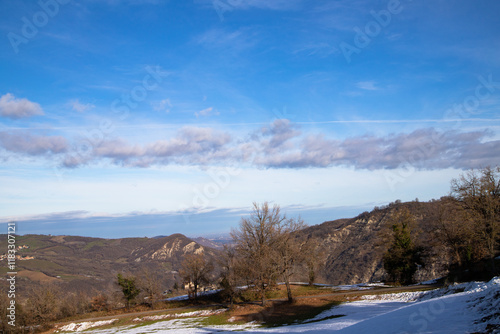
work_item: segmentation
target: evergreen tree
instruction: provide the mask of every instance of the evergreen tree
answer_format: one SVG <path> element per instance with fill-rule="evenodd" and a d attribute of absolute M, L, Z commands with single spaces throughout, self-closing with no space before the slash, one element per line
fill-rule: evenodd
<path fill-rule="evenodd" d="M 117 276 L 117 283 L 121 288 L 124 295 L 124 297 L 126 301 L 126 307 L 129 308 L 130 306 L 131 301 L 135 299 L 139 294 L 141 291 L 137 286 L 135 281 L 135 277 L 124 277 L 120 272 Z"/>
<path fill-rule="evenodd" d="M 413 277 L 419 266 L 423 264 L 422 257 L 422 247 L 416 246 L 414 240 L 414 218 L 410 213 L 408 209 L 402 209 L 399 213 L 395 213 L 391 219 L 392 243 L 388 250 L 383 257 L 384 267 L 392 281 L 407 285 L 413 283 Z"/>

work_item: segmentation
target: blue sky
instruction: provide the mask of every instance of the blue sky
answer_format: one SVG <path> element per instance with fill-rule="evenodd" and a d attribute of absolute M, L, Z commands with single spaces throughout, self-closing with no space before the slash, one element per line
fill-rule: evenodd
<path fill-rule="evenodd" d="M 38 1 L 2 1 L 0 9 L 0 222 L 17 221 L 20 233 L 73 234 L 108 237 L 164 235 L 179 232 L 191 235 L 228 232 L 256 201 L 277 203 L 290 215 L 301 215 L 310 225 L 355 214 L 395 200 L 428 200 L 448 194 L 450 180 L 467 169 L 500 164 L 500 3 L 496 1 L 439 1 L 205 0 L 183 1 L 90 0 L 84 1 L 44 0 Z"/>

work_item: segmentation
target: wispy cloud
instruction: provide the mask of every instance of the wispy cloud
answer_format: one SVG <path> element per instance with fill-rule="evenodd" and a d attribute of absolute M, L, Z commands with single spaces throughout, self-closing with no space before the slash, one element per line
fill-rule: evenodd
<path fill-rule="evenodd" d="M 74 99 L 69 102 L 70 107 L 71 105 L 72 110 L 82 113 L 88 110 L 95 108 L 95 105 L 88 103 L 85 104 L 80 102 L 79 99 Z"/>
<path fill-rule="evenodd" d="M 171 109 L 173 106 L 170 100 L 171 99 L 164 99 L 158 102 L 152 103 L 153 110 L 161 112 L 164 112 L 169 113 Z"/>
<path fill-rule="evenodd" d="M 25 98 L 16 98 L 13 94 L 8 93 L 0 97 L 0 116 L 9 118 L 14 119 L 26 118 L 38 115 L 44 115 L 43 111 L 40 105 L 37 103 L 32 102 Z"/>
<path fill-rule="evenodd" d="M 286 10 L 297 9 L 303 2 L 303 0 L 276 0 L 272 1 L 266 0 L 246 0 L 244 1 L 233 1 L 234 5 L 233 6 L 238 9 L 258 8 L 262 9 L 279 10 Z"/>
<path fill-rule="evenodd" d="M 226 53 L 227 50 L 238 51 L 243 51 L 251 48 L 257 44 L 258 40 L 256 36 L 257 32 L 249 28 L 241 28 L 237 30 L 231 31 L 219 28 L 215 28 L 206 31 L 194 39 L 195 43 L 203 46 L 208 49 L 224 49 Z"/>
<path fill-rule="evenodd" d="M 242 1 L 222 0 L 219 4 L 215 4 L 215 6 L 222 6 L 228 10 L 240 10 L 259 9 L 281 11 L 295 10 L 300 9 L 302 5 L 305 1 L 303 0 L 243 0 Z M 214 0 L 204 0 L 203 2 L 207 5 L 214 6 Z"/>
<path fill-rule="evenodd" d="M 351 1 L 334 1 L 320 2 L 312 4 L 309 11 L 315 18 L 314 23 L 319 25 L 324 28 L 331 29 L 341 32 L 352 32 L 353 27 L 363 23 L 363 18 L 355 14 L 362 13 L 367 13 L 369 9 L 373 9 L 374 4 L 372 2 L 364 0 L 353 0 Z"/>
<path fill-rule="evenodd" d="M 364 90 L 375 91 L 380 89 L 381 88 L 377 87 L 377 83 L 374 81 L 361 81 L 356 84 L 356 86 L 360 89 Z"/>
<path fill-rule="evenodd" d="M 201 116 L 205 116 L 205 117 L 213 115 L 219 115 L 219 112 L 215 111 L 213 107 L 209 107 L 209 108 L 204 109 L 198 112 L 195 112 L 195 115 L 197 118 Z"/>
<path fill-rule="evenodd" d="M 164 3 L 160 0 L 103 0 L 91 0 L 94 2 L 100 2 L 105 3 L 109 5 L 115 6 L 134 5 L 142 5 L 146 4 L 157 5 L 162 4 Z"/>
<path fill-rule="evenodd" d="M 326 42 L 319 42 L 314 43 L 310 43 L 305 44 L 292 52 L 295 54 L 304 54 L 308 56 L 329 57 L 336 54 L 341 53 L 337 46 L 331 44 Z"/>

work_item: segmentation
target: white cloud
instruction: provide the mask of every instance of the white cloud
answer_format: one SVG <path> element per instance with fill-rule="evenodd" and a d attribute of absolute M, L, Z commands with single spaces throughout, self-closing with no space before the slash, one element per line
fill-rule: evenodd
<path fill-rule="evenodd" d="M 66 152 L 68 149 L 68 145 L 67 141 L 64 137 L 56 136 L 35 136 L 25 132 L 21 133 L 13 134 L 5 132 L 0 132 L 0 147 L 2 147 L 6 150 L 11 152 L 34 156 L 47 154 L 50 153 L 57 154 Z"/>
<path fill-rule="evenodd" d="M 463 132 L 449 131 L 439 132 L 432 128 L 415 130 L 409 134 L 403 133 L 386 136 L 361 136 L 348 138 L 341 141 L 329 139 L 322 134 L 310 135 L 302 139 L 291 148 L 271 155 L 261 155 L 257 163 L 268 168 L 296 168 L 342 166 L 373 170 L 378 169 L 395 169 L 408 164 L 418 170 L 452 168 L 465 169 L 498 164 L 498 156 L 500 156 L 500 141 L 496 140 L 487 141 L 491 134 L 485 131 Z"/>
<path fill-rule="evenodd" d="M 476 168 L 489 165 L 497 165 L 500 154 L 500 141 L 491 132 L 483 130 L 465 131 L 437 130 L 433 128 L 422 128 L 409 133 L 399 133 L 387 135 L 364 135 L 338 139 L 330 137 L 324 132 L 302 132 L 299 126 L 285 119 L 278 119 L 269 125 L 244 133 L 232 133 L 208 127 L 183 127 L 173 136 L 142 143 L 135 143 L 123 138 L 105 139 L 97 145 L 90 146 L 84 140 L 75 139 L 71 146 L 68 139 L 58 136 L 35 136 L 27 132 L 19 133 L 0 132 L 0 147 L 4 149 L 3 156 L 9 158 L 27 156 L 55 156 L 63 166 L 70 168 L 105 163 L 118 166 L 148 168 L 155 166 L 242 166 L 272 169 L 291 169 L 345 167 L 370 170 L 396 169 L 409 164 L 417 170 L 436 170 L 450 168 L 461 169 Z"/>
<path fill-rule="evenodd" d="M 211 128 L 189 127 L 184 127 L 172 138 L 159 140 L 143 145 L 133 145 L 122 139 L 105 140 L 83 156 L 69 153 L 62 164 L 66 167 L 74 168 L 86 164 L 104 159 L 110 159 L 114 164 L 135 167 L 149 167 L 153 165 L 169 165 L 173 164 L 184 165 L 208 165 L 230 160 L 235 154 L 229 144 L 233 139 L 228 133 L 217 131 Z"/>
<path fill-rule="evenodd" d="M 38 103 L 31 102 L 25 98 L 16 98 L 13 94 L 8 93 L 0 97 L 0 114 L 1 116 L 14 119 L 25 118 L 38 115 L 44 115 L 43 111 L 41 107 Z"/>
<path fill-rule="evenodd" d="M 303 134 L 296 125 L 287 120 L 277 120 L 270 125 L 249 134 L 245 140 L 233 137 L 229 133 L 216 131 L 210 128 L 185 127 L 176 136 L 167 140 L 160 140 L 141 146 L 128 144 L 123 141 L 109 141 L 94 150 L 94 159 L 110 159 L 117 164 L 139 167 L 149 167 L 153 165 L 167 165 L 171 164 L 213 166 L 219 165 L 248 164 L 259 167 L 280 169 L 322 168 L 337 166 L 344 166 L 370 170 L 383 169 L 395 169 L 406 163 L 410 163 L 416 170 L 452 168 L 464 169 L 496 164 L 500 151 L 500 141 L 490 138 L 490 133 L 483 131 L 464 132 L 448 131 L 441 132 L 431 128 L 421 129 L 416 131 L 385 136 L 360 136 L 337 140 L 326 137 L 325 134 Z"/>
<path fill-rule="evenodd" d="M 85 104 L 79 102 L 79 99 L 74 99 L 76 100 L 71 100 L 69 103 L 72 109 L 73 110 L 81 113 L 91 109 L 95 108 L 95 105 L 89 103 Z"/>
<path fill-rule="evenodd" d="M 209 108 L 204 109 L 198 112 L 195 112 L 195 115 L 197 118 L 201 116 L 219 115 L 219 112 L 216 111 L 215 112 L 213 107 L 209 107 Z"/>

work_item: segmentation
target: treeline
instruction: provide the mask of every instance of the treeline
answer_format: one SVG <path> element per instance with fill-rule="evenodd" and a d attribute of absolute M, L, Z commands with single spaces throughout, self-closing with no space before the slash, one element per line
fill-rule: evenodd
<path fill-rule="evenodd" d="M 34 285 L 24 292 L 22 298 L 18 298 L 15 307 L 15 327 L 3 320 L 8 319 L 8 315 L 12 314 L 8 308 L 11 301 L 3 291 L 0 294 L 0 314 L 2 321 L 0 321 L 0 333 L 37 333 L 51 328 L 53 322 L 62 319 L 91 312 L 102 311 L 108 311 L 116 305 L 108 295 L 99 293 L 92 296 L 83 292 L 75 293 L 62 293 L 59 287 L 55 285 Z"/>
<path fill-rule="evenodd" d="M 112 283 L 114 287 L 103 290 L 86 291 L 82 289 L 75 291 L 68 290 L 63 283 L 39 283 L 33 282 L 28 286 L 23 285 L 21 290 L 16 292 L 15 316 L 15 328 L 3 319 L 8 319 L 10 300 L 3 284 L 0 288 L 0 333 L 37 333 L 47 331 L 53 327 L 53 323 L 61 320 L 93 313 L 97 316 L 103 316 L 111 313 L 121 313 L 133 305 L 145 310 L 153 308 L 165 308 L 169 307 L 163 302 L 162 289 L 164 278 L 160 272 L 154 272 L 145 267 L 139 274 L 118 274 L 117 279 Z M 177 282 L 174 287 L 178 286 Z"/>
<path fill-rule="evenodd" d="M 498 252 L 500 225 L 500 167 L 488 167 L 482 169 L 469 171 L 452 180 L 450 195 L 442 198 L 435 205 L 429 223 L 423 226 L 418 224 L 418 217 L 406 207 L 395 209 L 388 223 L 390 233 L 386 234 L 385 239 L 391 245 L 383 257 L 385 268 L 389 276 L 390 280 L 404 284 L 415 283 L 415 274 L 419 267 L 429 265 L 429 260 L 438 256 L 449 258 L 448 264 L 449 278 L 454 280 L 486 279 L 499 274 L 495 258 Z"/>

